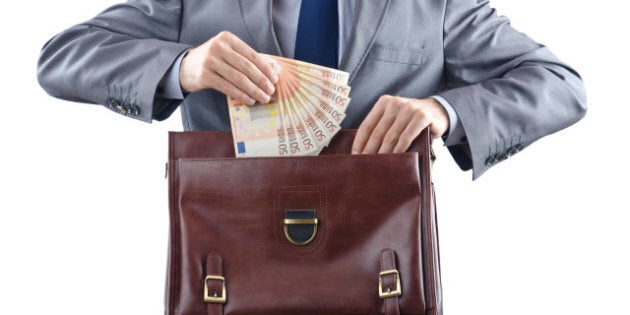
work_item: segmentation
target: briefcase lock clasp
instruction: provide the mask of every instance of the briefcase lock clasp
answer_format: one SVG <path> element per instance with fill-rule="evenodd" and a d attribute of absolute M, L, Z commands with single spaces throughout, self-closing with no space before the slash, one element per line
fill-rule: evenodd
<path fill-rule="evenodd" d="M 204 286 L 204 302 L 208 303 L 225 304 L 227 299 L 226 295 L 226 291 L 225 278 L 221 276 L 215 276 L 209 275 L 205 277 Z M 212 295 L 209 294 L 208 283 L 211 280 L 218 281 L 222 281 L 222 291 L 221 296 L 217 296 L 216 292 Z"/>
<path fill-rule="evenodd" d="M 395 297 L 402 295 L 400 276 L 398 270 L 392 269 L 393 270 L 388 270 L 380 272 L 379 277 L 379 284 L 378 288 L 379 292 L 379 298 L 383 299 Z M 396 289 L 392 291 L 388 285 L 387 291 L 383 291 L 383 277 L 389 275 L 396 275 Z"/>
<path fill-rule="evenodd" d="M 306 245 L 312 242 L 315 238 L 317 233 L 318 223 L 319 223 L 314 210 L 287 210 L 285 214 L 284 223 L 284 233 L 289 242 L 296 245 Z"/>

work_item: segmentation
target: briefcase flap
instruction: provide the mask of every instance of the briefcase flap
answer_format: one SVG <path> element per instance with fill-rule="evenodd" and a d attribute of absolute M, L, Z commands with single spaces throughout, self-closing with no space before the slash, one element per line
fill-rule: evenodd
<path fill-rule="evenodd" d="M 169 132 L 169 161 L 174 161 L 181 158 L 204 158 L 235 157 L 233 141 L 231 133 L 226 131 L 194 131 L 190 132 Z M 319 155 L 342 154 L 350 154 L 356 130 L 340 130 L 327 147 Z M 422 160 L 424 157 L 428 161 L 434 157 L 430 145 L 431 140 L 428 131 L 426 130 L 421 133 L 411 145 L 407 152 L 417 152 Z"/>

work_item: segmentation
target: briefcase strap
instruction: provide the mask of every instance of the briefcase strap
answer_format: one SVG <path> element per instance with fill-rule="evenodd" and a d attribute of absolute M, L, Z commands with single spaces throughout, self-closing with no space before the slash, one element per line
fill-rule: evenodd
<path fill-rule="evenodd" d="M 400 280 L 400 275 L 396 265 L 396 256 L 394 250 L 388 248 L 381 251 L 380 258 L 381 271 L 379 275 L 379 296 L 383 301 L 382 313 L 386 315 L 400 315 L 399 298 L 402 294 L 402 286 Z"/>
<path fill-rule="evenodd" d="M 206 276 L 204 280 L 204 301 L 207 305 L 207 315 L 223 315 L 223 304 L 225 304 L 227 300 L 226 282 L 223 273 L 222 258 L 218 253 L 213 252 L 206 255 Z"/>

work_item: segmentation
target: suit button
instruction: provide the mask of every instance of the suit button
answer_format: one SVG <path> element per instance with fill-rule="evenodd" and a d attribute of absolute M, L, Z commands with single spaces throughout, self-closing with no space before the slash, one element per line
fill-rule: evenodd
<path fill-rule="evenodd" d="M 129 109 L 129 113 L 134 116 L 138 116 L 139 114 L 139 107 L 135 105 L 130 105 Z"/>
<path fill-rule="evenodd" d="M 116 109 L 119 113 L 124 115 L 125 113 L 126 115 L 127 110 L 124 105 L 120 104 L 117 104 L 115 108 L 116 108 Z"/>
<path fill-rule="evenodd" d="M 504 153 L 502 154 L 500 154 L 497 158 L 497 159 L 499 162 L 502 161 L 506 160 L 508 157 L 508 155 Z"/>
<path fill-rule="evenodd" d="M 522 144 L 518 144 L 513 147 L 516 149 L 516 152 L 520 152 L 523 148 L 523 145 Z"/>
<path fill-rule="evenodd" d="M 506 151 L 506 155 L 509 157 L 517 153 L 518 153 L 518 151 L 515 147 L 511 147 Z"/>
<path fill-rule="evenodd" d="M 111 98 L 110 97 L 107 101 L 107 106 L 112 110 L 117 110 L 116 108 L 119 103 L 115 99 Z"/>
<path fill-rule="evenodd" d="M 485 162 L 486 165 L 488 166 L 492 166 L 492 165 L 496 164 L 496 158 L 494 156 L 490 156 L 490 158 L 489 156 Z"/>

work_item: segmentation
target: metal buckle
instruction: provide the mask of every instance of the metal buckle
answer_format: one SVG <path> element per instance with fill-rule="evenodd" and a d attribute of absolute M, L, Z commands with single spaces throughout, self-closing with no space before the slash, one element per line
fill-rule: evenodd
<path fill-rule="evenodd" d="M 398 270 L 394 269 L 390 270 L 388 270 L 380 272 L 379 277 L 379 287 L 378 285 L 379 293 L 379 297 L 382 299 L 388 298 L 395 297 L 402 295 L 401 284 L 400 278 Z M 395 274 L 396 276 L 396 288 L 393 292 L 388 286 L 387 291 L 383 291 L 382 282 L 383 276 L 391 275 Z"/>
<path fill-rule="evenodd" d="M 221 276 L 216 276 L 208 275 L 205 277 L 204 284 L 204 302 L 208 303 L 225 304 L 227 298 L 226 293 L 225 278 Z M 208 282 L 209 280 L 213 280 L 222 281 L 222 291 L 221 296 L 217 296 L 215 291 L 213 296 L 209 296 L 208 286 Z"/>

